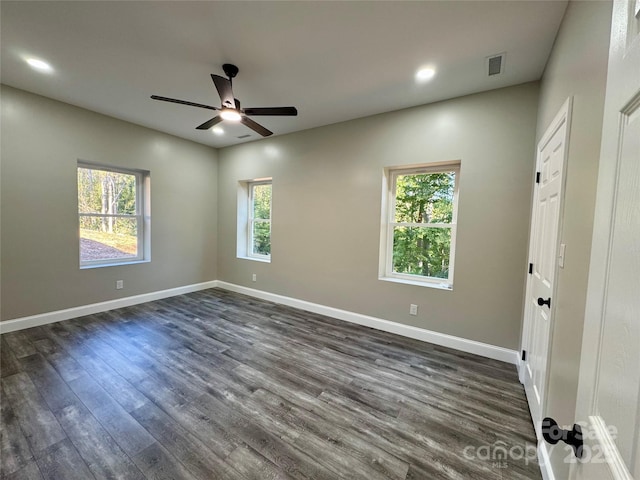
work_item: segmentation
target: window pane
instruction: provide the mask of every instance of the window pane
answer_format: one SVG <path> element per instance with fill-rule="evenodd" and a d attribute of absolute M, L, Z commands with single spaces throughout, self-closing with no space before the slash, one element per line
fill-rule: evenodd
<path fill-rule="evenodd" d="M 253 218 L 260 219 L 270 219 L 272 184 L 260 184 L 253 186 Z"/>
<path fill-rule="evenodd" d="M 121 173 L 87 168 L 78 168 L 78 205 L 80 213 L 125 214 L 136 214 L 136 176 L 132 174 Z"/>
<path fill-rule="evenodd" d="M 398 223 L 452 223 L 455 176 L 455 172 L 446 172 L 444 173 L 412 174 L 400 175 L 396 176 L 396 203 L 394 221 Z"/>
<path fill-rule="evenodd" d="M 253 254 L 266 255 L 270 255 L 270 222 L 254 222 L 253 227 Z"/>
<path fill-rule="evenodd" d="M 81 216 L 80 221 L 80 258 L 82 262 L 113 259 L 134 258 L 138 256 L 137 245 L 138 241 L 137 234 L 137 218 L 107 218 L 95 216 Z"/>
<path fill-rule="evenodd" d="M 395 226 L 394 230 L 393 249 L 393 272 L 398 273 L 441 278 L 448 278 L 449 272 L 451 237 L 451 228 L 403 227 Z"/>

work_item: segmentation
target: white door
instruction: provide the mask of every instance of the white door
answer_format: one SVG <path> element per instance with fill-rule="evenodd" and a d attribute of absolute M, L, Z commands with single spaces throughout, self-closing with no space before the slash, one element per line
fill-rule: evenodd
<path fill-rule="evenodd" d="M 603 133 L 587 301 L 578 393 L 577 422 L 583 425 L 585 440 L 584 459 L 572 465 L 571 478 L 578 480 L 640 479 L 640 33 L 640 3 L 636 0 L 614 1 Z"/>
<path fill-rule="evenodd" d="M 563 176 L 568 148 L 568 127 L 572 100 L 568 98 L 539 142 L 537 152 L 537 180 L 534 196 L 529 254 L 530 262 L 525 301 L 525 325 L 523 339 L 523 349 L 526 353 L 520 370 L 525 373 L 522 378 L 536 431 L 539 436 L 546 387 L 548 358 L 552 315 L 555 307 L 554 288 L 558 255 L 559 223 L 562 204 Z"/>

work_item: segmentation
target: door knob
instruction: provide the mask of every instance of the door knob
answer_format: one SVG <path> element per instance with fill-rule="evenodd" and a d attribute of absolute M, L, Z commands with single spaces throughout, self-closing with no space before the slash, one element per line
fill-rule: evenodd
<path fill-rule="evenodd" d="M 583 437 L 580 425 L 574 424 L 571 431 L 560 428 L 558 424 L 554 419 L 548 417 L 542 420 L 542 433 L 544 440 L 553 445 L 557 444 L 561 440 L 572 447 L 577 458 L 582 458 L 583 454 Z"/>
<path fill-rule="evenodd" d="M 538 305 L 541 306 L 545 305 L 545 303 L 548 307 L 549 309 L 551 306 L 551 298 L 549 298 L 546 300 L 542 299 L 544 298 L 539 297 L 537 300 Z"/>

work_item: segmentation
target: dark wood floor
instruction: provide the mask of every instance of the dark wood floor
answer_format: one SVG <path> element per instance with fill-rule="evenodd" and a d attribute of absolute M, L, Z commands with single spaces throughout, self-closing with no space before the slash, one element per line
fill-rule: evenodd
<path fill-rule="evenodd" d="M 533 448 L 535 439 L 522 388 L 513 366 L 215 289 L 1 335 L 2 412 L 2 478 L 85 480 L 92 478 L 233 479 L 539 479 L 538 464 L 521 458 L 524 447 Z M 500 462 L 494 455 L 502 448 L 513 453 Z"/>

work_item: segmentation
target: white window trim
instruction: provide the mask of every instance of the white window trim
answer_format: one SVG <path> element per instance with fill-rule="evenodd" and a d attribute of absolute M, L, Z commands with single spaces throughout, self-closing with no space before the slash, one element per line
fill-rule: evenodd
<path fill-rule="evenodd" d="M 457 216 L 459 192 L 460 169 L 461 161 L 447 162 L 385 168 L 383 179 L 383 192 L 380 252 L 379 280 L 449 290 L 453 289 L 456 238 L 457 234 Z M 430 173 L 444 173 L 451 172 L 455 173 L 453 214 L 451 223 L 433 223 L 427 224 L 417 223 L 395 222 L 395 208 L 396 180 L 399 175 Z M 393 233 L 396 226 L 435 228 L 451 228 L 451 235 L 449 271 L 449 275 L 447 279 L 399 273 L 393 271 Z"/>
<path fill-rule="evenodd" d="M 273 200 L 273 182 L 271 177 L 240 181 L 238 190 L 237 241 L 237 258 L 267 263 L 271 263 L 271 255 L 265 255 L 253 253 L 253 224 L 256 222 L 269 223 L 271 228 L 272 222 Z M 272 192 L 271 205 L 269 219 L 259 219 L 253 218 L 253 187 L 258 185 L 272 185 Z"/>
<path fill-rule="evenodd" d="M 247 256 L 251 258 L 266 261 L 270 261 L 271 255 L 258 254 L 253 252 L 253 230 L 254 223 L 268 223 L 270 232 L 269 237 L 271 240 L 271 229 L 272 207 L 272 197 L 270 203 L 269 219 L 258 219 L 253 217 L 254 207 L 254 187 L 262 185 L 272 185 L 272 179 L 264 180 L 249 182 L 248 187 L 249 191 L 248 200 L 248 217 L 247 226 L 248 230 L 247 235 Z"/>
<path fill-rule="evenodd" d="M 135 215 L 120 214 L 82 213 L 78 212 L 78 218 L 83 217 L 124 218 L 135 218 L 137 229 L 137 256 L 118 259 L 111 258 L 102 260 L 82 261 L 80 249 L 80 237 L 78 237 L 78 254 L 80 269 L 84 269 L 143 263 L 150 261 L 150 178 L 150 173 L 147 171 L 123 167 L 119 167 L 84 161 L 77 161 L 77 168 L 106 171 L 136 176 L 136 211 Z"/>

